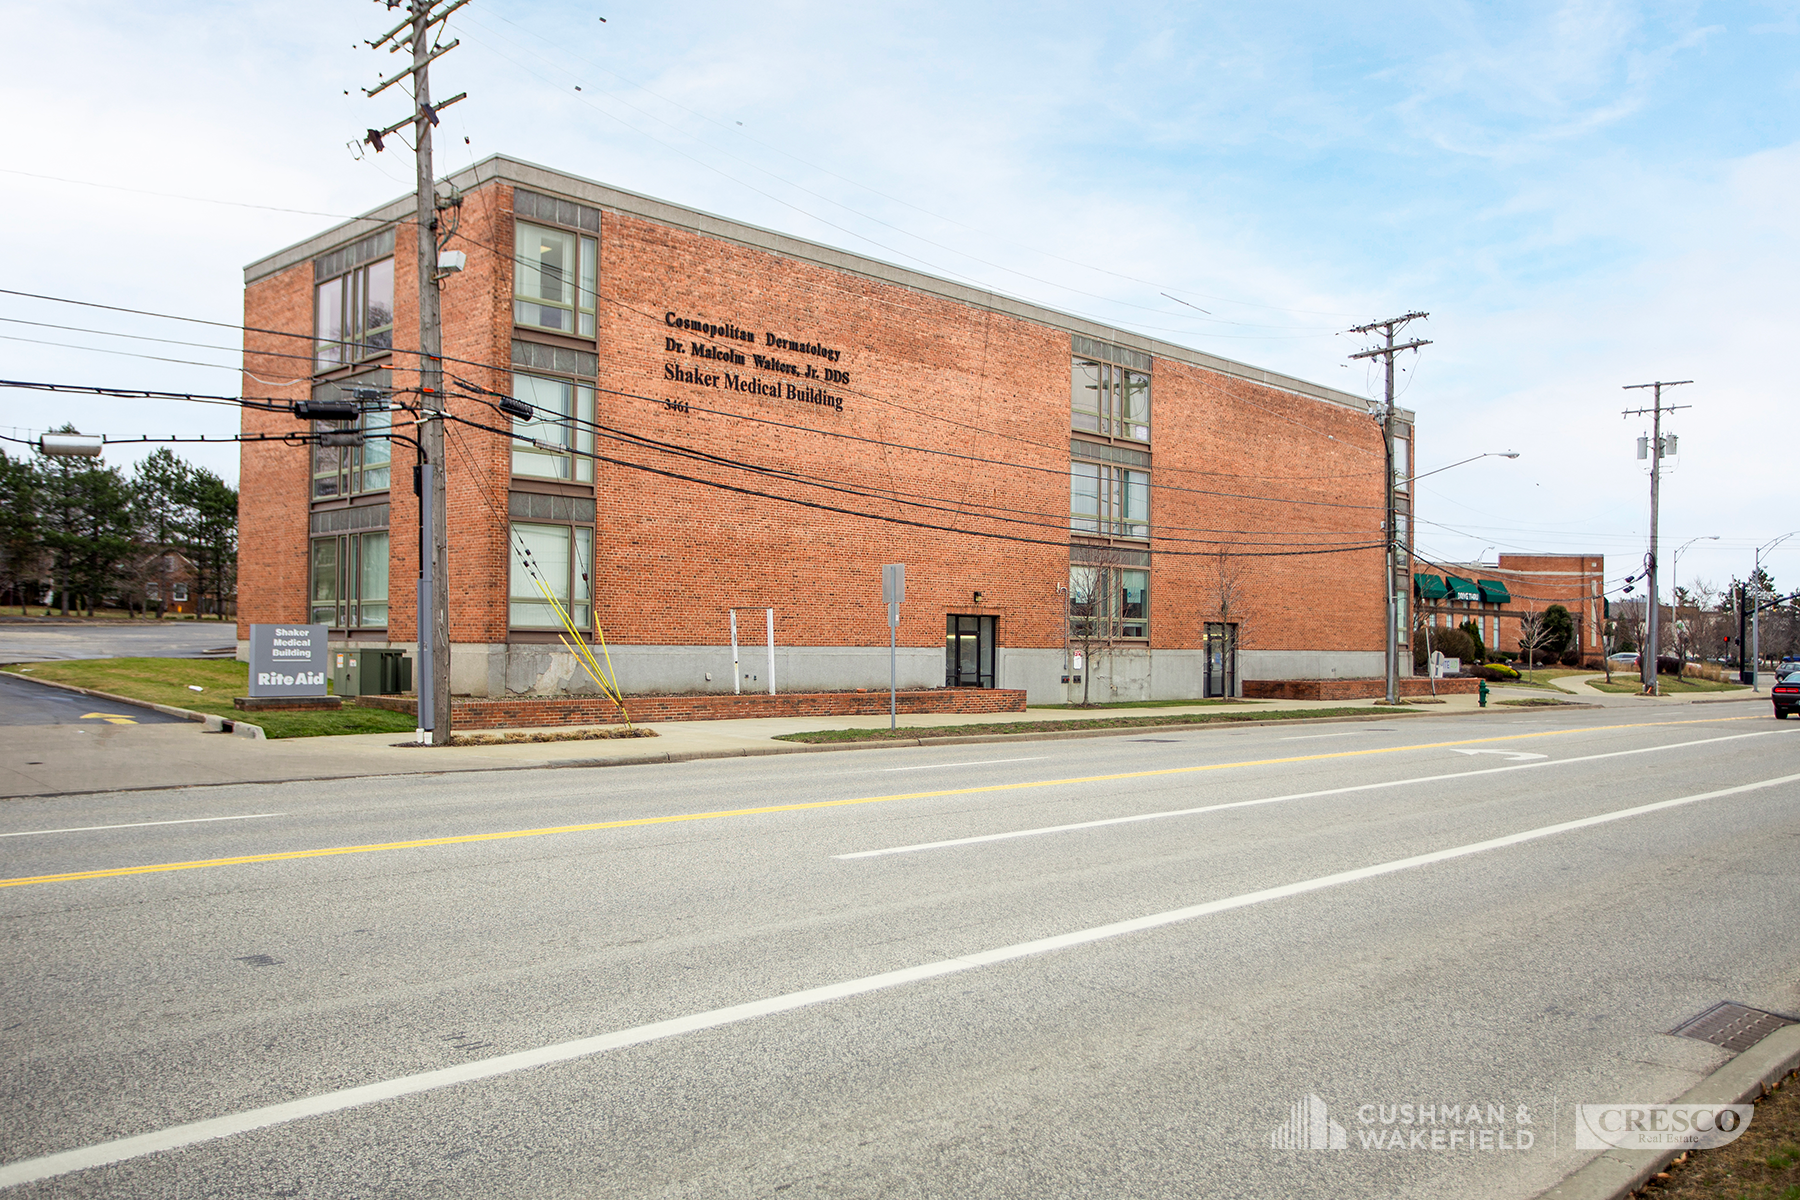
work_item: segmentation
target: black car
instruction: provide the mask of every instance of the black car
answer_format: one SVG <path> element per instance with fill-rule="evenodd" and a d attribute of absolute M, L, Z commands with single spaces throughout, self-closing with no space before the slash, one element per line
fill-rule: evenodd
<path fill-rule="evenodd" d="M 1800 672 L 1790 672 L 1775 683 L 1771 690 L 1774 712 L 1776 719 L 1785 719 L 1800 708 Z"/>

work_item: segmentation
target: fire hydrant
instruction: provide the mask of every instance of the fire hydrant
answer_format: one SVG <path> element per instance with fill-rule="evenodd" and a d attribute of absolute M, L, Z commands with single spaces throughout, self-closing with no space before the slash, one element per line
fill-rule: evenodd
<path fill-rule="evenodd" d="M 1489 695 L 1488 683 L 1484 680 L 1480 680 L 1478 687 L 1479 706 L 1483 708 L 1487 706 Z"/>

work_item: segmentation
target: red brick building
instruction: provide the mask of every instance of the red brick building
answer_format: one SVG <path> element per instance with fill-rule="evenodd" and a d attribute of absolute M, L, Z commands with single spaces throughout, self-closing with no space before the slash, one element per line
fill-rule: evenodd
<path fill-rule="evenodd" d="M 1414 574 L 1417 627 L 1461 627 L 1466 621 L 1475 620 L 1484 644 L 1492 649 L 1520 654 L 1525 624 L 1554 604 L 1566 606 L 1575 623 L 1574 647 L 1585 659 L 1603 657 L 1605 629 L 1604 556 L 1599 554 L 1539 555 L 1501 554 L 1497 564 L 1432 564 Z"/>
<path fill-rule="evenodd" d="M 1362 398 L 507 158 L 493 157 L 445 181 L 447 250 L 466 253 L 466 267 L 443 278 L 453 691 L 478 696 L 585 689 L 525 564 L 527 554 L 578 623 L 603 634 L 627 693 L 732 690 L 730 628 L 736 610 L 745 690 L 767 690 L 766 610 L 774 609 L 775 683 L 782 690 L 887 686 L 889 641 L 879 567 L 905 562 L 908 590 L 898 633 L 901 686 L 1024 687 L 1035 701 L 1062 700 L 1086 678 L 1093 700 L 1232 694 L 1242 678 L 1374 677 L 1383 669 L 1381 432 Z M 250 622 L 324 621 L 350 641 L 413 646 L 418 545 L 411 444 L 370 435 L 359 448 L 245 443 L 242 456 L 240 638 Z M 417 379 L 413 204 L 409 196 L 247 267 L 244 395 L 294 400 L 374 387 L 393 397 L 360 418 L 365 433 L 407 435 Z M 290 414 L 245 409 L 245 433 L 305 430 Z M 1411 414 L 1401 413 L 1400 474 L 1411 460 Z M 499 412 L 501 395 L 533 405 L 529 421 Z"/>

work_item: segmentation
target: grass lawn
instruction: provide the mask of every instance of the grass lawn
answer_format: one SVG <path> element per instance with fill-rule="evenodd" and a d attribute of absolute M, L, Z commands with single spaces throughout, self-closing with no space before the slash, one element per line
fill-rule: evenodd
<path fill-rule="evenodd" d="M 116 658 L 45 662 L 6 666 L 6 670 L 131 698 L 223 716 L 262 727 L 269 738 L 412 731 L 416 726 L 413 716 L 380 709 L 350 707 L 330 712 L 241 712 L 233 707 L 232 698 L 246 694 L 248 665 L 231 659 Z M 205 689 L 200 692 L 190 691 L 190 684 Z"/>
<path fill-rule="evenodd" d="M 1407 709 L 1380 706 L 1298 710 L 1254 710 L 1161 716 L 1029 721 L 929 727 L 873 728 L 857 728 L 779 735 L 775 739 L 811 744 L 871 740 L 900 740 L 998 734 L 1016 734 L 1108 729 L 1158 727 L 1342 716 L 1383 716 L 1410 715 Z"/>
<path fill-rule="evenodd" d="M 1678 678 L 1662 674 L 1658 679 L 1661 693 L 1667 695 L 1693 694 L 1714 692 L 1751 691 L 1747 686 L 1733 682 L 1718 682 L 1691 677 Z M 1615 672 L 1615 683 L 1607 684 L 1603 677 L 1588 680 L 1589 686 L 1599 691 L 1618 694 L 1635 694 L 1641 691 L 1641 682 L 1634 676 L 1621 677 L 1620 673 Z"/>
<path fill-rule="evenodd" d="M 1581 668 L 1554 667 L 1537 669 L 1528 671 L 1520 668 L 1520 679 L 1506 686 L 1524 686 L 1535 687 L 1553 691 L 1560 691 L 1552 681 L 1564 677 L 1594 674 L 1594 672 Z"/>
<path fill-rule="evenodd" d="M 1714 1149 L 1689 1152 L 1665 1169 L 1671 1178 L 1654 1183 L 1647 1195 L 1674 1200 L 1800 1200 L 1800 1077 L 1790 1074 L 1765 1096 L 1755 1101 L 1755 1112 L 1743 1134 L 1728 1145 Z"/>

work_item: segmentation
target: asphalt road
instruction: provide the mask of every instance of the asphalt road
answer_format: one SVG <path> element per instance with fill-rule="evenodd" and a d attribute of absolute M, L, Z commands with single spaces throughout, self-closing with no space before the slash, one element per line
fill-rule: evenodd
<path fill-rule="evenodd" d="M 9 663 L 54 660 L 123 657 L 204 657 L 206 651 L 236 645 L 236 626 L 230 622 L 202 621 L 156 621 L 89 623 L 26 622 L 0 619 L 0 662 Z"/>
<path fill-rule="evenodd" d="M 1800 763 L 1794 728 L 1753 702 L 1642 712 L 1522 713 L 1504 720 L 1195 730 L 1136 738 L 900 749 L 624 768 L 245 786 L 9 801 L 2 809 L 0 1179 L 21 1196 L 1531 1197 L 1593 1155 L 1572 1146 L 1573 1104 L 1671 1098 L 1726 1059 L 1725 1051 L 1664 1032 L 1723 998 L 1771 1009 L 1800 1008 Z M 1326 1149 L 1281 1148 L 1310 1136 L 1315 1095 Z"/>
<path fill-rule="evenodd" d="M 0 673 L 0 726 L 123 724 L 151 724 L 179 722 L 182 718 L 171 717 L 140 706 L 113 704 L 93 697 L 50 689 Z"/>

